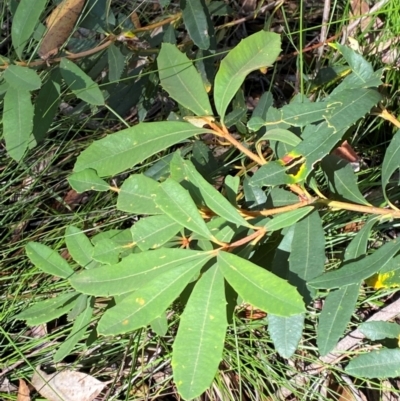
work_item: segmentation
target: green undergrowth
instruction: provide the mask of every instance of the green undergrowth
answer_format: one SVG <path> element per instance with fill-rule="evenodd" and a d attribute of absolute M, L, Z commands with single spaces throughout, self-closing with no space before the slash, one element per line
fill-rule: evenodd
<path fill-rule="evenodd" d="M 193 114 L 200 116 L 207 114 L 204 104 L 195 106 L 179 97 L 183 92 L 174 93 L 175 80 L 168 84 L 168 75 L 162 74 L 174 63 L 167 56 L 188 38 L 195 41 L 179 48 L 182 55 L 186 51 L 202 74 L 202 82 L 208 87 L 204 68 L 218 68 L 228 49 L 234 49 L 241 39 L 261 30 L 263 24 L 273 27 L 280 22 L 284 27 L 282 38 L 283 54 L 288 54 L 307 44 L 321 28 L 320 20 L 310 18 L 321 9 L 290 10 L 283 7 L 270 16 L 238 26 L 248 30 L 248 34 L 238 33 L 236 25 L 217 30 L 216 63 L 207 51 L 198 52 L 202 40 L 181 20 L 164 32 L 165 65 L 160 69 L 160 43 L 145 32 L 136 35 L 155 49 L 141 75 L 135 70 L 129 77 L 123 70 L 119 53 L 112 68 L 109 54 L 104 53 L 81 59 L 80 68 L 95 86 L 109 91 L 110 101 L 98 101 L 99 92 L 85 97 L 71 82 L 56 93 L 54 102 L 63 101 L 73 108 L 68 112 L 55 111 L 52 120 L 35 147 L 17 155 L 3 144 L 0 155 L 0 255 L 2 292 L 0 306 L 0 369 L 9 369 L 5 377 L 16 385 L 20 377 L 29 381 L 35 368 L 45 365 L 87 372 L 102 381 L 111 380 L 107 400 L 178 399 L 179 393 L 188 399 L 243 400 L 274 399 L 281 388 L 289 388 L 292 399 L 337 399 L 342 388 L 348 388 L 346 362 L 327 367 L 330 384 L 325 383 L 324 373 L 312 377 L 304 384 L 291 384 L 291 376 L 302 375 L 306 366 L 319 360 L 321 348 L 318 339 L 318 322 L 329 291 L 323 287 L 308 305 L 301 338 L 292 353 L 277 352 L 277 343 L 269 331 L 269 317 L 257 308 L 252 312 L 245 294 L 241 294 L 227 327 L 220 360 L 210 368 L 216 371 L 215 377 L 205 386 L 205 393 L 179 388 L 173 378 L 174 342 L 177 336 L 181 317 L 193 286 L 171 302 L 163 315 L 148 326 L 130 331 L 118 330 L 114 335 L 96 336 L 92 330 L 107 309 L 111 311 L 114 304 L 109 296 L 97 294 L 89 299 L 95 312 L 86 322 L 87 330 L 66 355 L 54 364 L 54 357 L 71 332 L 73 321 L 64 314 L 33 326 L 48 332 L 34 336 L 23 318 L 23 313 L 42 301 L 72 291 L 68 276 L 59 279 L 28 259 L 25 248 L 30 243 L 44 245 L 60 254 L 76 270 L 81 270 L 65 240 L 65 231 L 73 225 L 90 239 L 112 230 L 128 230 L 147 213 L 131 212 L 117 205 L 118 191 L 131 174 L 144 174 L 163 183 L 170 173 L 171 159 L 181 167 L 190 157 L 196 169 L 235 205 L 245 208 L 256 202 L 260 192 L 251 197 L 242 191 L 243 181 L 241 174 L 237 197 L 219 182 L 211 181 L 216 177 L 234 176 L 241 167 L 246 170 L 250 163 L 235 146 L 228 148 L 209 138 L 203 140 L 216 156 L 201 144 L 200 136 L 186 138 L 148 155 L 142 164 L 141 154 L 126 168 L 119 168 L 117 157 L 112 167 L 92 160 L 81 162 L 94 168 L 106 181 L 108 191 L 90 191 L 88 187 L 82 192 L 67 180 L 82 159 L 82 152 L 108 135 L 136 125 L 138 121 L 159 122 Z M 238 85 L 245 90 L 233 93 L 232 110 L 239 110 L 235 116 L 227 106 L 231 99 L 215 98 L 211 106 L 216 107 L 220 117 L 233 121 L 231 130 L 255 155 L 254 131 L 247 129 L 251 115 L 244 100 L 260 91 L 272 91 L 278 109 L 290 102 L 297 85 L 287 77 L 295 74 L 297 66 L 304 73 L 298 87 L 315 100 L 323 101 L 342 81 L 327 82 L 315 89 L 310 85 L 316 63 L 306 54 L 271 63 L 266 75 L 259 74 L 257 67 Z M 357 187 L 370 203 L 378 207 L 387 206 L 381 185 L 382 161 L 395 132 L 394 126 L 366 110 L 365 117 L 356 119 L 347 138 L 364 162 L 356 176 Z M 323 204 L 316 209 L 324 238 L 322 256 L 325 270 L 330 272 L 340 268 L 348 246 L 369 220 L 367 213 L 329 208 Z M 395 289 L 376 290 L 362 284 L 343 336 L 356 328 L 372 313 L 397 297 Z M 367 236 L 368 250 L 355 256 L 369 255 L 391 241 L 397 232 L 398 220 L 385 219 L 373 226 Z M 398 76 L 395 66 L 383 72 L 382 103 L 396 117 L 400 112 L 396 91 Z M 176 14 L 180 7 L 174 2 L 155 12 L 150 2 L 135 4 L 143 26 L 154 23 L 156 12 L 160 20 Z M 212 246 L 197 232 L 180 220 L 180 234 L 164 249 L 174 249 L 192 234 L 197 242 L 196 248 L 211 252 Z M 253 262 L 275 272 L 272 261 L 273 253 L 287 231 L 285 227 L 269 237 L 271 249 L 252 257 Z M 349 4 L 333 4 L 328 36 L 338 33 L 349 20 Z M 358 377 L 351 380 L 366 394 L 381 394 L 390 382 L 386 380 Z M 379 14 L 386 22 L 388 39 L 397 35 L 396 6 L 390 2 Z M 115 34 L 132 29 L 125 4 L 111 2 L 112 11 L 121 18 L 114 28 Z M 340 67 L 348 64 L 337 49 L 327 47 L 321 67 Z M 44 82 L 67 82 L 68 76 L 56 77 L 57 62 L 36 72 Z M 315 184 L 306 187 L 314 195 L 315 186 L 326 195 L 331 189 L 322 169 L 314 170 Z M 118 43 L 125 65 L 131 63 L 138 51 L 135 44 L 126 45 Z M 387 193 L 392 202 L 398 201 L 400 193 L 393 179 Z M 379 57 L 365 55 L 375 71 L 385 66 Z M 24 60 L 33 56 L 36 42 L 32 40 L 22 54 Z M 214 26 L 224 25 L 226 14 L 211 14 Z M 246 247 L 244 243 L 235 253 L 247 261 Z M 6 56 L 12 61 L 18 60 L 11 45 Z M 114 76 L 108 80 L 100 71 L 111 69 Z M 16 391 L 0 396 L 6 399 L 17 399 Z M 3 6 L 2 20 L 9 18 L 11 11 Z M 118 102 L 123 94 L 129 97 L 128 106 Z M 31 92 L 33 105 L 37 99 L 38 93 L 36 89 Z M 118 82 L 124 86 L 121 91 L 113 86 Z M 297 179 L 282 185 L 303 183 Z M 240 286 L 227 281 L 240 293 Z M 83 50 L 94 46 L 88 40 Z M 127 85 L 138 78 L 134 88 Z M 355 37 L 363 45 L 363 35 Z M 389 391 L 398 396 L 393 385 Z M 246 238 L 240 232 L 236 239 Z M 264 155 L 271 156 L 263 146 Z M 0 94 L 4 105 L 4 91 Z"/>

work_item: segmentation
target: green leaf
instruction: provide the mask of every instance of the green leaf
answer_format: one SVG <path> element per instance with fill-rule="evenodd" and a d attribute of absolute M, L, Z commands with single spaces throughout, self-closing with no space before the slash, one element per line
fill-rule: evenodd
<path fill-rule="evenodd" d="M 26 91 L 22 91 L 9 88 L 6 93 L 4 98 L 3 119 L 3 133 L 6 145 L 7 152 L 14 160 L 19 161 L 22 159 L 28 146 L 28 142 L 33 128 L 33 106 L 32 106 L 30 93 Z"/>
<path fill-rule="evenodd" d="M 350 375 L 364 378 L 394 378 L 400 376 L 400 349 L 382 349 L 380 350 L 374 350 L 354 358 L 349 363 L 345 369 L 345 372 Z"/>
<path fill-rule="evenodd" d="M 163 337 L 167 334 L 168 330 L 168 322 L 167 317 L 165 312 L 158 317 L 153 320 L 150 324 L 151 326 L 151 330 L 156 334 L 161 337 Z"/>
<path fill-rule="evenodd" d="M 228 54 L 222 61 L 215 79 L 214 96 L 214 100 L 216 108 L 223 122 L 228 105 L 249 73 L 258 69 L 272 65 L 280 53 L 281 40 L 279 35 L 274 33 L 261 31 L 250 36 L 243 40 L 232 50 Z"/>
<path fill-rule="evenodd" d="M 347 246 L 344 257 L 344 260 L 347 261 L 358 258 L 366 254 L 367 250 L 368 241 L 370 237 L 370 233 L 373 227 L 379 219 L 379 216 L 374 216 L 369 219 L 351 241 L 349 245 Z"/>
<path fill-rule="evenodd" d="M 74 271 L 69 265 L 67 261 L 63 258 L 55 251 L 51 248 L 40 243 L 34 242 L 29 242 L 25 247 L 26 252 L 28 257 L 33 264 L 40 269 L 45 272 L 53 275 L 57 277 L 66 278 L 70 277 L 74 272 Z"/>
<path fill-rule="evenodd" d="M 119 256 L 122 251 L 123 246 L 115 242 L 110 239 L 103 239 L 96 243 L 93 250 L 92 258 L 96 261 L 105 264 L 112 265 L 117 264 L 119 260 Z"/>
<path fill-rule="evenodd" d="M 305 207 L 287 212 L 281 214 L 269 220 L 265 226 L 265 229 L 270 232 L 279 230 L 286 227 L 293 225 L 309 213 L 315 208 L 311 206 L 305 206 Z"/>
<path fill-rule="evenodd" d="M 344 266 L 337 270 L 325 273 L 309 282 L 309 285 L 315 288 L 327 288 L 325 289 L 338 288 L 353 284 L 357 284 L 381 270 L 390 262 L 392 257 L 400 250 L 400 241 L 395 240 L 385 244 L 372 254 L 354 262 L 345 264 Z"/>
<path fill-rule="evenodd" d="M 49 128 L 53 122 L 61 100 L 60 95 L 60 91 L 61 77 L 58 69 L 53 69 L 39 92 L 35 100 L 34 105 L 33 131 L 33 135 L 37 143 L 40 143 L 45 137 Z"/>
<path fill-rule="evenodd" d="M 220 251 L 218 255 L 218 265 L 228 282 L 242 298 L 246 302 L 266 312 L 280 316 L 289 316 L 299 314 L 304 312 L 305 308 L 301 297 L 295 288 L 282 279 L 262 268 L 236 255 Z"/>
<path fill-rule="evenodd" d="M 22 60 L 22 55 L 23 51 L 31 37 L 38 22 L 40 15 L 45 8 L 47 0 L 38 0 L 34 1 L 28 0 L 20 0 L 11 25 L 11 35 L 12 43 L 18 57 Z"/>
<path fill-rule="evenodd" d="M 191 184 L 195 190 L 199 192 L 201 197 L 209 208 L 219 216 L 223 217 L 224 219 L 240 226 L 251 226 L 240 214 L 236 208 L 219 192 L 210 184 L 206 181 L 196 169 L 191 161 L 183 159 L 179 157 L 180 166 L 181 166 L 185 181 Z"/>
<path fill-rule="evenodd" d="M 209 230 L 194 202 L 190 195 L 182 186 L 172 179 L 168 179 L 159 186 L 163 192 L 162 196 L 156 196 L 155 201 L 160 210 L 161 210 L 179 224 L 186 228 L 211 240 L 215 239 Z"/>
<path fill-rule="evenodd" d="M 26 91 L 33 91 L 39 89 L 41 86 L 41 80 L 37 74 L 34 70 L 27 67 L 23 67 L 18 65 L 9 65 L 7 69 L 4 71 L 3 76 L 6 82 L 13 88 L 17 90 Z"/>
<path fill-rule="evenodd" d="M 53 298 L 38 302 L 35 301 L 35 304 L 22 312 L 16 315 L 14 319 L 22 320 L 26 320 L 27 325 L 32 326 L 42 324 L 48 322 L 61 316 L 65 314 L 72 309 L 74 305 L 74 301 L 78 298 L 79 294 L 75 292 L 68 292 L 70 293 L 65 293 Z"/>
<path fill-rule="evenodd" d="M 94 248 L 87 236 L 81 230 L 76 227 L 72 226 L 68 226 L 65 233 L 65 239 L 67 248 L 69 253 L 74 260 L 76 262 L 81 266 L 87 269 L 91 268 L 96 267 L 97 263 L 92 259 L 93 248 Z"/>
<path fill-rule="evenodd" d="M 291 252 L 289 258 L 289 281 L 296 286 L 305 299 L 307 304 L 314 296 L 316 291 L 308 287 L 307 283 L 312 279 L 318 276 L 324 272 L 325 257 L 325 234 L 322 226 L 322 222 L 318 212 L 316 210 L 294 226 L 294 231 Z"/>
<path fill-rule="evenodd" d="M 134 292 L 126 297 L 114 307 L 106 311 L 100 320 L 98 326 L 98 332 L 103 335 L 113 335 L 125 333 L 147 325 L 165 311 L 168 307 L 180 294 L 186 286 L 200 270 L 204 264 L 204 260 L 193 261 L 190 266 L 186 265 L 175 266 L 172 270 L 165 271 L 149 282 L 143 285 Z"/>
<path fill-rule="evenodd" d="M 109 69 L 108 77 L 110 82 L 117 82 L 120 78 L 125 67 L 125 56 L 121 52 L 119 48 L 113 44 L 110 45 L 107 50 Z"/>
<path fill-rule="evenodd" d="M 252 118 L 257 117 L 261 119 L 265 119 L 269 108 L 273 105 L 274 101 L 273 96 L 271 92 L 264 92 L 259 99 L 257 104 L 252 114 Z M 252 119 L 250 119 L 249 124 L 251 120 Z"/>
<path fill-rule="evenodd" d="M 165 122 L 159 122 L 141 123 L 132 127 L 107 136 L 93 143 L 79 155 L 73 171 L 77 172 L 89 168 L 95 169 L 100 177 L 115 175 L 143 161 L 147 158 L 176 144 L 192 136 L 205 133 L 211 133 L 214 131 L 195 127 L 191 124 L 186 122 L 169 121 Z"/>
<path fill-rule="evenodd" d="M 268 331 L 274 344 L 276 351 L 284 358 L 290 358 L 294 354 L 301 339 L 304 326 L 304 314 L 300 314 L 287 317 L 278 316 L 271 314 L 268 317 Z"/>
<path fill-rule="evenodd" d="M 86 309 L 77 317 L 74 323 L 70 333 L 66 339 L 62 343 L 58 349 L 54 356 L 54 362 L 59 362 L 63 360 L 67 356 L 68 356 L 73 349 L 76 344 L 83 338 L 89 325 L 91 321 L 93 311 L 93 307 L 91 305 L 91 301 L 89 297 Z"/>
<path fill-rule="evenodd" d="M 382 166 L 382 187 L 384 196 L 386 201 L 390 204 L 390 202 L 387 196 L 386 188 L 389 182 L 391 177 L 396 170 L 400 168 L 400 128 L 394 136 L 391 141 L 386 151 Z M 396 181 L 395 186 L 399 185 Z"/>
<path fill-rule="evenodd" d="M 158 214 L 162 213 L 155 203 L 155 197 L 160 191 L 159 183 L 156 181 L 142 174 L 135 174 L 126 179 L 122 185 L 118 194 L 117 209 L 123 211 L 136 214 Z"/>
<path fill-rule="evenodd" d="M 75 301 L 74 307 L 71 309 L 67 316 L 67 320 L 69 321 L 73 321 L 86 309 L 88 301 L 88 296 L 84 294 L 80 294 Z"/>
<path fill-rule="evenodd" d="M 60 64 L 60 68 L 61 74 L 69 88 L 78 98 L 92 105 L 104 105 L 104 98 L 102 93 L 97 84 L 79 67 L 74 63 L 66 58 L 62 58 Z"/>
<path fill-rule="evenodd" d="M 68 177 L 68 181 L 72 188 L 79 193 L 82 193 L 86 191 L 93 190 L 101 192 L 107 191 L 110 189 L 110 185 L 105 181 L 98 176 L 95 170 L 91 169 L 85 169 L 74 174 Z"/>
<path fill-rule="evenodd" d="M 170 96 L 180 104 L 194 113 L 199 116 L 213 115 L 212 110 L 207 93 L 204 86 L 201 76 L 193 65 L 192 61 L 174 45 L 167 43 L 163 43 L 157 61 L 160 79 L 162 87 L 168 92 Z"/>
<path fill-rule="evenodd" d="M 260 167 L 249 181 L 250 186 L 257 187 L 269 186 L 273 186 L 287 184 L 291 184 L 295 182 L 295 180 L 293 176 L 287 173 L 287 168 L 279 161 L 271 161 L 266 164 Z"/>
<path fill-rule="evenodd" d="M 131 227 L 132 238 L 134 243 L 143 251 L 145 251 L 151 248 L 158 248 L 177 234 L 183 227 L 168 216 L 164 215 L 157 215 L 144 218 L 141 219 Z"/>
<path fill-rule="evenodd" d="M 326 298 L 322 311 L 320 315 L 317 333 L 317 343 L 319 351 L 322 357 L 334 349 L 339 339 L 344 333 L 354 311 L 358 297 L 360 285 L 358 284 L 352 284 L 330 292 Z"/>
<path fill-rule="evenodd" d="M 174 381 L 177 386 L 180 395 L 185 399 L 192 399 L 201 395 L 211 384 L 221 361 L 227 327 L 226 306 L 224 279 L 218 267 L 214 265 L 200 277 L 192 292 L 181 317 L 178 332 L 173 347 L 172 365 Z"/>
<path fill-rule="evenodd" d="M 301 138 L 300 138 L 296 135 L 288 130 L 276 128 L 276 129 L 269 130 L 269 131 L 260 138 L 257 142 L 257 144 L 261 141 L 266 141 L 266 140 L 270 141 L 272 140 L 282 142 L 287 144 L 291 146 L 296 146 L 301 142 Z"/>
<path fill-rule="evenodd" d="M 156 250 L 143 252 L 136 254 L 131 254 L 123 259 L 118 264 L 110 266 L 101 266 L 95 269 L 83 271 L 71 277 L 69 281 L 72 287 L 85 294 L 100 296 L 120 295 L 128 293 L 140 288 L 162 274 L 182 265 L 188 268 L 199 261 L 203 264 L 212 257 L 209 253 L 198 251 L 169 248 L 162 248 Z"/>
<path fill-rule="evenodd" d="M 359 204 L 370 205 L 370 204 L 361 193 L 357 184 L 357 178 L 349 162 L 333 155 L 326 156 L 320 165 L 326 174 L 331 191 L 340 197 L 340 199 L 354 202 Z"/>
<path fill-rule="evenodd" d="M 369 322 L 365 322 L 360 325 L 358 329 L 363 334 L 369 339 L 373 341 L 382 340 L 389 338 L 393 338 L 397 339 L 400 335 L 400 324 L 383 321 L 371 321 Z"/>
<path fill-rule="evenodd" d="M 195 45 L 201 49 L 205 50 L 209 48 L 210 44 L 210 38 L 208 30 L 208 25 L 207 16 L 202 5 L 206 3 L 204 3 L 200 0 L 180 0 L 180 7 L 182 11 L 182 15 L 184 23 L 190 37 L 193 41 Z"/>

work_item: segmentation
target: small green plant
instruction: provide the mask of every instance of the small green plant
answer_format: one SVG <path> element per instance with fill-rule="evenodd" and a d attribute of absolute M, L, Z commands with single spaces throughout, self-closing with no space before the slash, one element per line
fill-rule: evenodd
<path fill-rule="evenodd" d="M 67 282 L 70 290 L 34 305 L 15 317 L 33 325 L 44 323 L 65 314 L 74 322 L 67 340 L 60 345 L 53 359 L 60 362 L 84 336 L 89 327 L 98 335 L 115 336 L 150 325 L 158 332 L 167 330 L 166 310 L 178 299 L 183 308 L 173 348 L 172 362 L 174 381 L 182 398 L 191 399 L 203 393 L 211 384 L 221 360 L 227 328 L 237 304 L 247 303 L 268 313 L 268 330 L 278 353 L 287 359 L 295 352 L 302 336 L 307 308 L 319 294 L 318 290 L 330 290 L 319 319 L 317 342 L 321 356 L 329 353 L 343 334 L 354 310 L 362 282 L 374 274 L 389 272 L 392 280 L 398 276 L 399 241 L 389 242 L 367 256 L 368 237 L 373 227 L 379 220 L 400 218 L 400 213 L 389 198 L 392 174 L 400 167 L 400 130 L 393 136 L 382 165 L 382 189 L 386 204 L 371 205 L 358 188 L 357 177 L 348 163 L 329 154 L 349 133 L 352 126 L 383 101 L 378 89 L 383 71 L 375 71 L 362 56 L 339 44 L 333 45 L 348 63 L 351 73 L 325 98 L 315 103 L 300 95 L 281 108 L 274 108 L 272 94 L 265 91 L 249 120 L 240 89 L 248 73 L 274 65 L 281 49 L 280 35 L 261 31 L 243 40 L 224 57 L 215 76 L 212 93 L 213 107 L 202 76 L 193 63 L 175 44 L 163 43 L 157 58 L 159 79 L 163 88 L 181 107 L 181 114 L 171 113 L 167 121 L 141 123 L 97 140 L 79 155 L 68 183 L 77 191 L 113 191 L 116 195 L 117 209 L 141 218 L 129 230 L 105 231 L 90 238 L 78 227 L 69 226 L 65 234 L 66 246 L 76 265 L 71 265 L 54 250 L 40 243 L 30 242 L 26 247 L 27 256 L 38 268 Z M 27 66 L 9 65 L 4 74 L 7 85 L 4 103 L 4 126 L 7 151 L 15 160 L 20 160 L 28 147 L 33 124 L 18 127 L 19 135 L 11 136 L 11 124 L 20 118 L 14 111 L 33 113 L 30 92 L 42 85 L 36 73 Z M 325 272 L 325 235 L 321 215 L 330 210 L 347 210 L 372 216 L 347 247 L 340 268 Z M 37 103 L 48 111 L 57 106 L 62 78 L 76 97 L 93 107 L 106 105 L 101 88 L 71 60 L 61 58 L 59 69 L 52 70 L 43 87 L 53 98 L 37 96 Z M 224 170 L 202 139 L 204 134 L 212 135 L 235 151 L 242 168 L 232 176 L 234 169 Z M 160 163 L 157 173 L 140 165 L 166 149 L 172 149 Z M 121 185 L 110 184 L 109 178 L 128 173 Z M 379 115 L 396 122 L 384 108 Z M 97 296 L 106 299 L 107 307 L 97 304 Z M 121 69 L 119 56 L 112 72 Z M 97 320 L 96 327 L 89 326 L 94 314 Z M 242 137 L 231 134 L 234 128 Z"/>

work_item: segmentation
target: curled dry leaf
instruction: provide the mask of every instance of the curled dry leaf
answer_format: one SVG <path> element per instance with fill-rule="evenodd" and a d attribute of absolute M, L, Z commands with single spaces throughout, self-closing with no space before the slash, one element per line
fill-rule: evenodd
<path fill-rule="evenodd" d="M 91 401 L 97 397 L 97 396 L 109 382 L 102 382 L 91 376 L 84 373 L 66 370 L 49 374 L 38 368 L 33 375 L 31 382 L 32 384 L 39 393 L 49 401 Z"/>
<path fill-rule="evenodd" d="M 38 53 L 42 59 L 46 60 L 57 53 L 59 48 L 69 37 L 82 10 L 86 0 L 63 0 L 53 11 L 47 19 L 46 22 L 48 29 L 41 43 Z"/>
<path fill-rule="evenodd" d="M 29 401 L 31 400 L 29 387 L 28 386 L 24 380 L 20 379 L 19 380 L 19 385 L 18 392 L 17 401 Z"/>

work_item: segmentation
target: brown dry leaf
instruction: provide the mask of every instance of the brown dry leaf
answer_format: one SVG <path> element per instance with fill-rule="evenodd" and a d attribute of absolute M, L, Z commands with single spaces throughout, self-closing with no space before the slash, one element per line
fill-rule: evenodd
<path fill-rule="evenodd" d="M 363 16 L 369 13 L 370 9 L 370 8 L 367 2 L 363 0 L 353 0 L 351 3 L 351 11 L 350 15 L 355 18 L 358 17 Z M 370 23 L 371 21 L 371 16 L 360 21 L 361 29 L 361 31 L 364 31 Z"/>
<path fill-rule="evenodd" d="M 97 396 L 109 382 L 102 382 L 89 375 L 84 373 L 66 370 L 49 374 L 38 368 L 33 375 L 31 382 L 32 384 L 39 393 L 49 401 L 91 401 L 97 397 Z"/>
<path fill-rule="evenodd" d="M 23 379 L 19 379 L 19 385 L 18 392 L 17 401 L 31 401 L 30 392 L 30 391 L 27 384 L 26 383 Z"/>
<path fill-rule="evenodd" d="M 38 53 L 42 59 L 46 60 L 57 53 L 59 48 L 69 37 L 82 10 L 86 0 L 63 0 L 53 11 L 47 19 L 46 22 L 48 29 L 41 43 Z"/>

